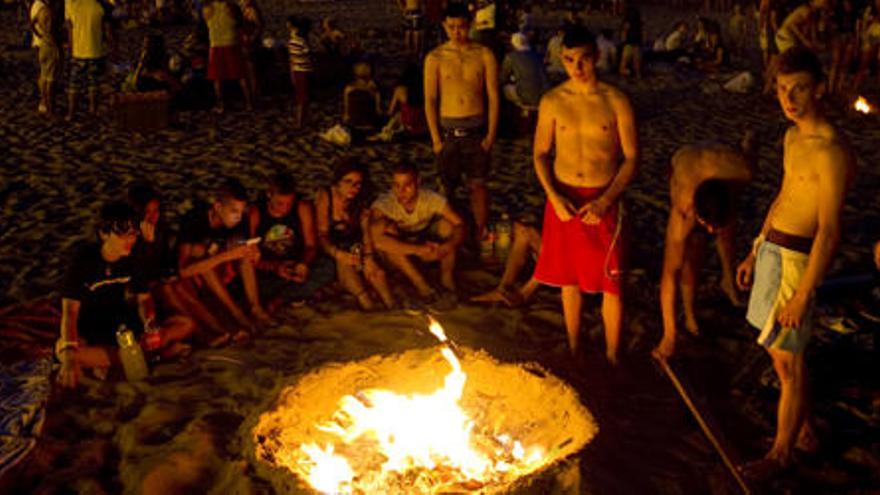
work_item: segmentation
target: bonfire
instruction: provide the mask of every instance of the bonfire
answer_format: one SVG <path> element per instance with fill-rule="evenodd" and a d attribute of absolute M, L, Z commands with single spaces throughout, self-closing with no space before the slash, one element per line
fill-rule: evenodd
<path fill-rule="evenodd" d="M 859 96 L 853 105 L 854 109 L 859 112 L 867 115 L 873 112 L 873 108 L 868 102 L 866 98 L 862 96 Z"/>
<path fill-rule="evenodd" d="M 536 365 L 501 364 L 484 353 L 453 346 L 438 322 L 430 321 L 430 331 L 441 341 L 439 346 L 387 356 L 378 356 L 354 363 L 331 365 L 311 373 L 283 391 L 274 410 L 263 414 L 254 431 L 257 457 L 276 469 L 286 471 L 315 492 L 338 494 L 425 494 L 469 491 L 496 493 L 505 491 L 581 449 L 597 433 L 597 425 L 571 388 Z"/>

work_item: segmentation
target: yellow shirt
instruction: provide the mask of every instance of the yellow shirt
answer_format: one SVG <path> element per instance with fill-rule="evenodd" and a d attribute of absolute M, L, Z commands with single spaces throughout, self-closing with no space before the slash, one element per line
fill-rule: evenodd
<path fill-rule="evenodd" d="M 217 1 L 205 7 L 204 12 L 209 34 L 209 41 L 210 47 L 221 47 L 234 46 L 238 45 L 238 35 L 236 21 L 230 7 L 226 2 L 221 1 Z"/>
<path fill-rule="evenodd" d="M 71 24 L 72 56 L 79 59 L 96 59 L 104 56 L 103 35 L 103 26 L 105 10 L 96 0 L 65 0 L 65 19 Z"/>

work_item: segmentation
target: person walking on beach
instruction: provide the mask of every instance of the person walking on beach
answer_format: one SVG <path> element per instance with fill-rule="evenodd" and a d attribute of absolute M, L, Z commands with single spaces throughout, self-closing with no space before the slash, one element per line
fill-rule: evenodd
<path fill-rule="evenodd" d="M 65 0 L 65 16 L 70 45 L 71 64 L 68 88 L 68 108 L 66 119 L 72 122 L 76 109 L 78 92 L 83 85 L 87 88 L 89 113 L 93 115 L 97 113 L 99 85 L 105 70 L 105 40 L 114 48 L 114 38 L 109 14 L 103 5 L 96 0 Z"/>
<path fill-rule="evenodd" d="M 446 9 L 443 26 L 450 40 L 428 53 L 425 62 L 425 112 L 437 165 L 447 198 L 452 198 L 463 174 L 467 176 L 470 190 L 470 200 L 476 228 L 474 234 L 478 242 L 486 236 L 489 211 L 489 193 L 485 182 L 489 173 L 489 153 L 497 135 L 499 109 L 498 64 L 492 52 L 487 48 L 468 39 L 470 17 L 466 5 L 452 2 Z"/>
<path fill-rule="evenodd" d="M 59 41 L 55 38 L 57 21 L 54 16 L 54 12 L 50 4 L 50 0 L 34 0 L 30 10 L 30 21 L 33 34 L 32 46 L 38 49 L 38 58 L 39 68 L 38 87 L 40 95 L 40 100 L 37 111 L 42 114 L 52 115 L 54 111 L 54 101 L 53 88 L 60 61 Z"/>
<path fill-rule="evenodd" d="M 742 470 L 752 478 L 766 478 L 792 465 L 794 448 L 814 450 L 818 447 L 809 417 L 807 371 L 804 352 L 811 335 L 814 294 L 829 266 L 841 234 L 840 218 L 845 194 L 854 171 L 854 159 L 843 137 L 822 114 L 819 104 L 825 89 L 825 79 L 819 58 L 806 48 L 796 47 L 780 54 L 777 88 L 778 99 L 786 118 L 795 124 L 787 130 L 784 138 L 782 183 L 778 194 L 769 209 L 752 251 L 737 269 L 737 282 L 743 290 L 752 286 L 746 320 L 759 331 L 757 342 L 768 351 L 780 381 L 781 395 L 778 407 L 777 428 L 773 446 L 763 459 L 745 465 Z"/>
<path fill-rule="evenodd" d="M 308 34 L 310 23 L 308 19 L 300 16 L 289 16 L 286 21 L 289 37 L 287 43 L 290 74 L 291 80 L 295 94 L 293 122 L 295 130 L 301 128 L 308 116 L 309 94 L 309 76 L 313 69 L 308 41 Z"/>
<path fill-rule="evenodd" d="M 623 302 L 620 289 L 621 224 L 619 198 L 636 173 L 638 156 L 637 135 L 633 111 L 627 97 L 617 88 L 598 80 L 595 65 L 597 50 L 595 39 L 586 28 L 576 26 L 567 31 L 563 38 L 562 60 L 569 79 L 546 94 L 541 100 L 534 142 L 534 166 L 547 197 L 543 224 L 542 245 L 534 277 L 543 284 L 560 287 L 566 328 L 572 353 L 577 353 L 580 328 L 582 292 L 603 292 L 602 315 L 605 328 L 606 356 L 611 363 L 616 363 L 623 313 Z"/>
<path fill-rule="evenodd" d="M 660 297 L 663 320 L 663 338 L 653 353 L 656 358 L 666 359 L 673 355 L 676 338 L 676 289 L 680 287 L 685 318 L 685 327 L 693 336 L 700 333 L 694 310 L 694 302 L 700 263 L 703 257 L 708 234 L 716 236 L 716 245 L 722 270 L 721 288 L 735 307 L 741 304 L 735 287 L 734 272 L 735 255 L 734 246 L 736 204 L 735 197 L 738 188 L 753 179 L 754 133 L 749 131 L 743 139 L 741 151 L 716 143 L 684 146 L 674 154 L 671 161 L 670 194 L 671 204 L 666 234 Z"/>
<path fill-rule="evenodd" d="M 253 100 L 259 103 L 260 89 L 260 83 L 257 72 L 257 51 L 260 47 L 264 25 L 263 15 L 256 0 L 240 0 L 240 7 L 242 16 L 241 33 L 241 37 L 242 59 L 244 63 L 245 73 Z"/>
<path fill-rule="evenodd" d="M 238 81 L 245 99 L 246 109 L 252 111 L 252 104 L 250 88 L 246 78 L 245 69 L 240 44 L 239 24 L 241 15 L 237 5 L 232 4 L 229 0 L 209 0 L 203 8 L 203 16 L 208 28 L 209 43 L 210 47 L 208 65 L 207 78 L 213 81 L 216 101 L 215 106 L 215 112 L 221 114 L 225 111 L 223 92 L 223 82 L 228 81 Z"/>
<path fill-rule="evenodd" d="M 177 353 L 183 341 L 193 332 L 193 321 L 183 316 L 174 315 L 156 323 L 155 307 L 139 268 L 130 256 L 139 234 L 135 211 L 123 202 L 110 202 L 102 207 L 97 228 L 97 240 L 80 245 L 68 268 L 62 288 L 62 313 L 59 339 L 56 343 L 55 352 L 62 365 L 57 379 L 63 387 L 72 388 L 77 386 L 82 368 L 95 369 L 98 376 L 105 375 L 108 368 L 120 362 L 116 342 L 116 331 L 123 325 L 141 338 L 146 327 L 155 326 L 159 332 L 161 345 L 166 355 Z M 136 308 L 128 303 L 127 294 L 133 294 L 137 303 Z"/>
<path fill-rule="evenodd" d="M 399 7 L 403 10 L 404 30 L 404 48 L 407 53 L 420 59 L 422 53 L 424 36 L 423 17 L 421 0 L 397 0 Z"/>

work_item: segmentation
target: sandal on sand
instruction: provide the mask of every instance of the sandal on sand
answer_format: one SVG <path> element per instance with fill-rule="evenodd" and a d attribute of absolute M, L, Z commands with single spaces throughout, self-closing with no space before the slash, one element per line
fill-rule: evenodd
<path fill-rule="evenodd" d="M 757 460 L 748 462 L 739 466 L 738 469 L 748 480 L 760 482 L 765 481 L 780 476 L 790 469 L 791 465 L 785 465 L 777 460 L 769 458 L 763 458 Z"/>

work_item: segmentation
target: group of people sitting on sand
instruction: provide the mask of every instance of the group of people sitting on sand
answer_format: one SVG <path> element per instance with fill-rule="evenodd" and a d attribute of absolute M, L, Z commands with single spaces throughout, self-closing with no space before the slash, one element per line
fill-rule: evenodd
<path fill-rule="evenodd" d="M 234 179 L 225 180 L 209 202 L 200 204 L 183 216 L 178 231 L 172 232 L 163 218 L 162 198 L 157 190 L 146 184 L 132 185 L 126 201 L 112 201 L 102 207 L 96 227 L 97 238 L 80 246 L 70 262 L 62 291 L 63 303 L 62 335 L 59 351 L 76 347 L 79 365 L 106 369 L 114 359 L 110 351 L 117 326 L 123 324 L 138 331 L 155 324 L 172 354 L 186 349 L 179 344 L 196 332 L 197 340 L 212 346 L 248 339 L 258 328 L 273 321 L 271 315 L 284 306 L 301 306 L 334 279 L 366 310 L 401 306 L 391 292 L 385 267 L 399 271 L 413 285 L 420 301 L 428 303 L 456 295 L 455 272 L 458 249 L 464 238 L 464 223 L 443 195 L 421 186 L 416 167 L 402 163 L 392 167 L 390 191 L 372 200 L 368 167 L 352 159 L 339 162 L 327 187 L 315 191 L 310 201 L 297 192 L 293 178 L 284 171 L 272 176 L 258 201 L 251 203 L 244 185 Z M 427 281 L 424 265 L 439 265 L 439 284 Z M 136 306 L 126 301 L 126 292 L 135 296 Z"/>
<path fill-rule="evenodd" d="M 182 341 L 193 334 L 213 345 L 250 338 L 281 305 L 306 301 L 334 277 L 365 309 L 398 307 L 387 273 L 398 270 L 424 301 L 456 295 L 456 263 L 469 234 L 476 243 L 486 235 L 489 199 L 486 179 L 491 175 L 488 158 L 498 125 L 497 64 L 491 51 L 469 39 L 470 15 L 462 6 L 451 4 L 442 22 L 449 40 L 429 53 L 425 62 L 425 111 L 443 194 L 422 187 L 416 167 L 406 163 L 391 166 L 391 189 L 373 202 L 368 194 L 369 172 L 353 160 L 339 163 L 328 186 L 312 192 L 313 201 L 305 201 L 286 172 L 273 177 L 261 198 L 252 205 L 242 184 L 230 179 L 218 189 L 211 202 L 191 211 L 181 223 L 174 251 L 169 249 L 158 194 L 148 187 L 133 187 L 128 202 L 111 202 L 101 210 L 96 237 L 71 260 L 62 295 L 63 315 L 57 353 L 63 365 L 58 378 L 66 385 L 75 385 L 81 367 L 107 368 L 114 360 L 113 336 L 119 324 L 159 328 L 167 353 L 183 352 Z M 722 285 L 733 304 L 740 302 L 737 290 L 750 291 L 746 319 L 771 357 L 781 385 L 777 434 L 767 456 L 743 469 L 756 478 L 791 466 L 794 448 L 817 448 L 808 412 L 805 351 L 811 335 L 814 294 L 830 264 L 841 235 L 840 215 L 856 162 L 844 138 L 823 115 L 821 101 L 828 84 L 816 53 L 795 46 L 780 55 L 776 72 L 777 96 L 784 116 L 793 124 L 785 133 L 781 185 L 748 255 L 735 268 L 734 223 L 738 216 L 736 197 L 754 176 L 755 137 L 747 133 L 738 147 L 707 143 L 682 147 L 671 159 L 669 219 L 666 232 L 660 293 L 663 336 L 653 355 L 660 360 L 673 356 L 677 335 L 676 301 L 680 292 L 688 331 L 699 331 L 694 309 L 699 266 L 707 239 L 716 235 L 723 274 Z M 509 300 L 530 295 L 539 284 L 560 288 L 564 324 L 572 352 L 579 353 L 583 293 L 600 293 L 606 358 L 616 364 L 625 310 L 622 251 L 627 240 L 621 199 L 636 174 L 640 151 L 633 109 L 625 93 L 597 77 L 597 41 L 583 26 L 573 25 L 562 36 L 560 55 L 568 79 L 540 99 L 533 149 L 534 169 L 547 197 L 540 226 L 518 224 L 500 287 L 481 299 Z M 462 177 L 467 177 L 470 212 L 450 206 Z M 514 285 L 531 252 L 536 258 L 534 273 L 522 289 Z M 438 264 L 438 282 L 430 282 L 423 267 Z M 126 302 L 126 292 L 135 295 L 137 312 Z"/>

